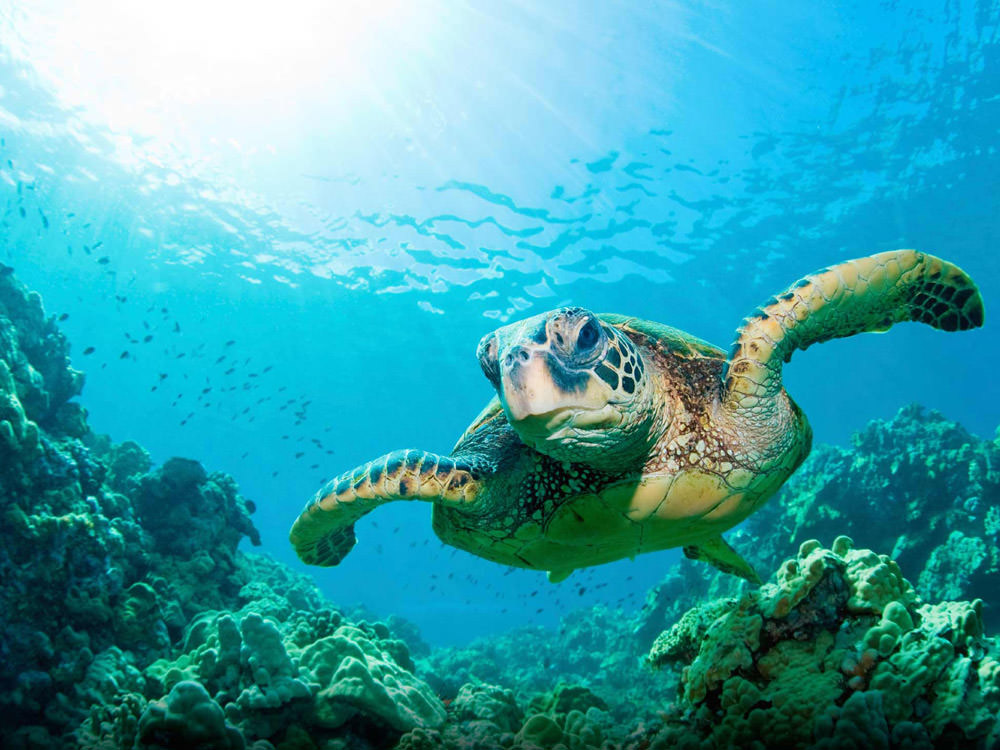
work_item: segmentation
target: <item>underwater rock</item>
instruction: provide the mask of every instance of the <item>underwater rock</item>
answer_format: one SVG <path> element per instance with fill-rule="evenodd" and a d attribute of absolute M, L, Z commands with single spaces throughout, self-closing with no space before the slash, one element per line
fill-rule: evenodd
<path fill-rule="evenodd" d="M 81 392 L 84 379 L 83 374 L 69 366 L 69 344 L 58 328 L 54 316 L 45 316 L 41 295 L 36 292 L 30 292 L 12 275 L 0 275 L 0 357 L 16 385 L 16 395 L 23 407 L 27 418 L 50 432 L 58 434 L 58 420 L 54 419 L 62 405 Z"/>
<path fill-rule="evenodd" d="M 666 727 L 651 747 L 718 747 L 749 746 L 765 737 L 769 746 L 812 748 L 897 747 L 904 737 L 915 746 L 994 747 L 1000 740 L 1000 664 L 989 651 L 996 646 L 984 636 L 982 601 L 923 604 L 891 558 L 853 547 L 851 539 L 841 536 L 826 550 L 815 540 L 803 543 L 796 558 L 785 562 L 777 572 L 777 581 L 738 599 L 707 602 L 659 636 L 648 657 L 655 666 L 673 664 L 681 669 L 681 692 Z"/>
<path fill-rule="evenodd" d="M 116 633 L 116 642 L 121 646 L 144 656 L 153 658 L 168 652 L 170 645 L 170 639 L 156 591 L 148 583 L 137 582 L 128 587 L 114 609 L 114 625 Z"/>
<path fill-rule="evenodd" d="M 521 726 L 523 713 L 518 706 L 513 691 L 498 686 L 466 684 L 462 686 L 458 694 L 449 707 L 450 718 L 459 722 L 487 722 L 495 727 L 497 736 L 504 733 L 516 733 Z"/>
<path fill-rule="evenodd" d="M 181 642 L 182 652 L 172 658 L 159 659 L 141 671 L 142 697 L 162 703 L 181 685 L 198 685 L 223 717 L 248 740 L 269 740 L 280 746 L 289 732 L 300 729 L 315 740 L 356 737 L 361 746 L 388 747 L 405 732 L 417 727 L 436 728 L 445 722 L 445 708 L 428 686 L 399 663 L 410 661 L 404 645 L 382 624 L 352 623 L 335 610 L 297 611 L 284 622 L 267 619 L 252 610 L 253 605 L 236 612 L 203 612 L 190 621 Z M 86 722 L 80 733 L 96 745 L 101 741 L 115 743 L 121 721 L 107 711 Z M 124 699 L 124 692 L 102 704 L 113 705 Z M 135 692 L 135 680 L 127 692 Z"/>
<path fill-rule="evenodd" d="M 240 732 L 226 723 L 223 712 L 199 683 L 191 681 L 181 681 L 174 686 L 165 698 L 148 704 L 139 719 L 136 747 L 157 750 L 182 747 L 194 750 L 244 750 L 246 743 Z"/>
<path fill-rule="evenodd" d="M 607 740 L 602 729 L 609 725 L 605 702 L 585 687 L 562 683 L 551 692 L 535 695 L 523 712 L 519 706 L 512 690 L 485 684 L 464 684 L 457 696 L 449 705 L 447 723 L 438 729 L 417 728 L 402 736 L 397 747 L 407 749 L 464 750 L 470 748 L 481 750 L 539 750 L 553 748 L 572 750 L 613 750 L 619 748 L 639 748 L 639 742 L 629 745 Z"/>
<path fill-rule="evenodd" d="M 107 483 L 114 491 L 126 495 L 131 495 L 136 492 L 139 478 L 149 472 L 153 464 L 148 452 L 134 441 L 127 441 L 114 445 L 108 444 L 104 449 L 108 468 Z"/>

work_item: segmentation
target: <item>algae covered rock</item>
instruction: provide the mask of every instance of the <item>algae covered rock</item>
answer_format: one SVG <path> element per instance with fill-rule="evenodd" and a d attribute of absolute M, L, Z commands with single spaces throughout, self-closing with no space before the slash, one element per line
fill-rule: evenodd
<path fill-rule="evenodd" d="M 894 747 L 905 738 L 915 746 L 991 747 L 1000 737 L 1000 664 L 990 652 L 993 644 L 984 636 L 982 601 L 924 604 L 891 558 L 854 547 L 849 538 L 840 536 L 828 550 L 815 541 L 805 541 L 795 559 L 786 561 L 777 574 L 777 582 L 740 598 L 706 603 L 659 636 L 649 655 L 654 666 L 675 665 L 681 669 L 681 691 L 668 727 L 659 734 L 657 747 L 695 739 L 706 747 L 750 746 L 765 740 L 768 746 L 805 748 Z"/>

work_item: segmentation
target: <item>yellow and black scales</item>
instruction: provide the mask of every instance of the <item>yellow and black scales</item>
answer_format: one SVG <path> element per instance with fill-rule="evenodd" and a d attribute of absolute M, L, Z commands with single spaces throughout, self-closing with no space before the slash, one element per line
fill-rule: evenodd
<path fill-rule="evenodd" d="M 721 350 L 668 326 L 618 315 L 596 315 L 580 308 L 562 308 L 500 329 L 484 338 L 478 352 L 483 370 L 498 392 L 446 456 L 419 450 L 395 451 L 343 474 L 323 486 L 294 523 L 289 538 L 303 562 L 326 566 L 338 564 L 355 544 L 354 522 L 378 506 L 391 500 L 424 500 L 433 503 L 433 528 L 444 542 L 499 563 L 548 571 L 551 580 L 561 580 L 575 569 L 681 545 L 689 555 L 756 582 L 756 573 L 722 540 L 721 533 L 747 517 L 774 493 L 808 455 L 812 435 L 805 417 L 781 386 L 781 367 L 797 348 L 866 331 L 883 331 L 899 321 L 918 321 L 946 331 L 968 330 L 983 325 L 983 302 L 974 282 L 961 269 L 934 256 L 904 249 L 849 261 L 807 275 L 744 319 L 728 356 Z"/>

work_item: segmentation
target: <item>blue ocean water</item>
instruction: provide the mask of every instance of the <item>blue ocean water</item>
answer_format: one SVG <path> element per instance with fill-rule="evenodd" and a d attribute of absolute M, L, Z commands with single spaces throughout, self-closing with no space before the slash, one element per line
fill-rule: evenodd
<path fill-rule="evenodd" d="M 1000 10 L 991 2 L 852 3 L 432 3 L 427 5 L 286 3 L 280 9 L 181 3 L 148 19 L 114 1 L 81 7 L 54 1 L 3 4 L 0 19 L 0 171 L 5 239 L 0 256 L 58 314 L 87 382 L 81 399 L 96 430 L 146 445 L 158 462 L 179 454 L 232 474 L 255 505 L 266 553 L 309 573 L 335 602 L 412 619 L 430 643 L 458 643 L 527 623 L 554 625 L 566 611 L 600 602 L 632 612 L 678 556 L 668 551 L 580 572 L 554 586 L 541 573 L 508 569 L 441 545 L 430 530 L 429 506 L 399 502 L 360 522 L 358 546 L 337 569 L 310 569 L 298 563 L 286 539 L 291 522 L 323 480 L 390 450 L 413 446 L 446 453 L 492 393 L 473 356 L 479 337 L 501 324 L 569 303 L 662 321 L 726 348 L 743 314 L 805 273 L 840 260 L 899 247 L 932 251 L 967 269 L 983 290 L 989 320 L 1000 285 Z M 801 352 L 785 371 L 786 386 L 810 418 L 818 442 L 844 443 L 853 431 L 916 400 L 986 436 L 998 425 L 997 334 L 988 326 L 956 336 L 911 324 Z"/>

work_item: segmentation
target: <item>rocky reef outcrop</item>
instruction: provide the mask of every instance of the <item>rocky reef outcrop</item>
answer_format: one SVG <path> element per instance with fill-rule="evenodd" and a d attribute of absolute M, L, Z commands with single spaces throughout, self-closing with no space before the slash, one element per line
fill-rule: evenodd
<path fill-rule="evenodd" d="M 777 572 L 777 581 L 738 598 L 713 600 L 693 609 L 657 638 L 649 657 L 654 664 L 679 666 L 682 690 L 651 748 L 753 747 L 814 748 L 872 748 L 997 747 L 1000 742 L 1000 667 L 995 644 L 984 636 L 983 601 L 924 603 L 891 557 L 855 547 L 848 537 L 840 536 L 828 550 L 813 540 L 803 543 L 796 558 L 786 561 Z"/>

